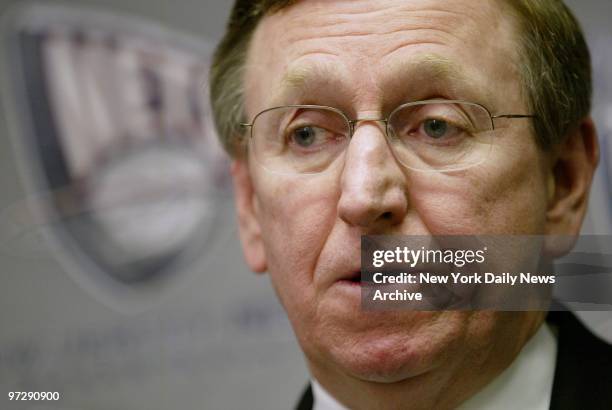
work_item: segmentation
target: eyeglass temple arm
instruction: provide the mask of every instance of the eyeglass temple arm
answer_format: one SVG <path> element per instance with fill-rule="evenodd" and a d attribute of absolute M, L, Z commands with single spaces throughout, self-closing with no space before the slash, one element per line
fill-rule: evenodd
<path fill-rule="evenodd" d="M 516 118 L 537 118 L 537 116 L 535 115 L 530 115 L 510 114 L 503 114 L 501 115 L 492 115 L 491 117 L 492 119 L 503 118 L 511 118 L 509 119 Z"/>

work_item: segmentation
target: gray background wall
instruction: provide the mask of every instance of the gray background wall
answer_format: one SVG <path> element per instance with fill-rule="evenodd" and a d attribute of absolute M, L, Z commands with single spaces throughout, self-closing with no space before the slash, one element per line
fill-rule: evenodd
<path fill-rule="evenodd" d="M 43 408 L 74 409 L 274 409 L 291 408 L 308 378 L 300 351 L 266 278 L 250 274 L 243 263 L 236 237 L 231 199 L 219 216 L 226 228 L 216 241 L 206 244 L 215 249 L 214 255 L 151 308 L 141 313 L 121 313 L 94 298 L 70 278 L 58 263 L 40 235 L 40 226 L 28 219 L 25 194 L 17 172 L 14 154 L 2 125 L 0 133 L 0 230 L 10 224 L 18 224 L 17 234 L 0 244 L 0 408 L 7 408 L 7 391 L 58 391 L 63 396 L 58 405 Z M 115 11 L 136 14 L 197 36 L 214 44 L 220 37 L 232 2 L 187 0 L 74 0 L 62 4 L 89 5 Z M 568 1 L 582 22 L 593 49 L 596 76 L 595 111 L 602 136 L 612 137 L 612 38 L 612 1 Z M 603 169 L 599 172 L 594 189 L 593 209 L 587 221 L 585 231 L 601 234 L 612 232 L 609 186 Z M 609 313 L 584 314 L 598 333 L 612 337 L 612 324 Z M 0 0 L 1 9 L 17 1 Z"/>

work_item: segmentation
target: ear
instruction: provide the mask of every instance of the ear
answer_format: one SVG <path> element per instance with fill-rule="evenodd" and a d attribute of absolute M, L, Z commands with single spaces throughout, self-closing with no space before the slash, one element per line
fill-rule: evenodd
<path fill-rule="evenodd" d="M 238 222 L 239 234 L 245 258 L 248 265 L 251 270 L 258 273 L 267 271 L 267 265 L 258 216 L 258 208 L 251 178 L 246 160 L 242 159 L 236 159 L 232 164 L 232 173 Z"/>
<path fill-rule="evenodd" d="M 587 208 L 591 182 L 599 160 L 599 149 L 596 130 L 592 118 L 586 117 L 575 130 L 570 133 L 562 144 L 556 148 L 549 172 L 549 184 L 546 230 L 548 236 L 560 236 L 564 235 L 575 236 L 579 234 Z M 570 250 L 558 249 L 552 253 L 562 254 Z M 559 243 L 570 243 L 567 241 L 552 241 Z"/>

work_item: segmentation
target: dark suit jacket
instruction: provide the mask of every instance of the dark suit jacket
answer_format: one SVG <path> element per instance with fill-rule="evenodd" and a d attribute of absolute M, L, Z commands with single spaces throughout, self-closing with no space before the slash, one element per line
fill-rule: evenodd
<path fill-rule="evenodd" d="M 546 320 L 558 329 L 558 349 L 557 358 L 550 409 L 554 410 L 597 409 L 612 409 L 612 346 L 603 341 L 593 334 L 570 312 L 550 312 Z M 311 410 L 313 405 L 312 387 L 308 386 L 297 405 L 296 410 Z"/>

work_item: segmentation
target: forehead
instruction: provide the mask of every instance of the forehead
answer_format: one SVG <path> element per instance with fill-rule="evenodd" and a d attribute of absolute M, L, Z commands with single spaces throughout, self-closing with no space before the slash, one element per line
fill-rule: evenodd
<path fill-rule="evenodd" d="M 505 86 L 505 101 L 518 104 L 516 33 L 505 3 L 495 0 L 321 0 L 303 0 L 294 5 L 265 17 L 256 30 L 248 53 L 245 80 L 247 109 L 261 109 L 277 104 L 304 103 L 338 103 L 349 100 L 360 110 L 378 110 L 390 100 L 433 97 L 468 98 L 495 108 L 495 95 Z"/>

